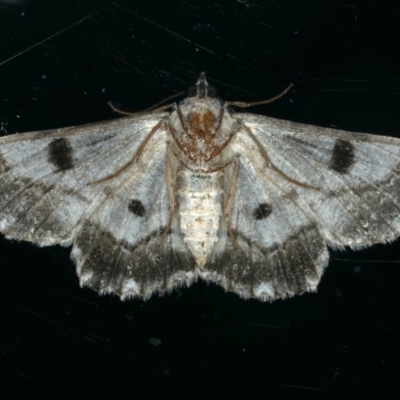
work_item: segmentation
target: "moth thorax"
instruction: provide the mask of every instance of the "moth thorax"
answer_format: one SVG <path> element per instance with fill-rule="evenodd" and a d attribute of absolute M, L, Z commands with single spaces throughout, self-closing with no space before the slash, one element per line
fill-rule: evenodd
<path fill-rule="evenodd" d="M 222 171 L 211 173 L 195 173 L 185 169 L 181 169 L 177 174 L 177 198 L 179 205 L 180 227 L 184 240 L 196 261 L 198 267 L 203 267 L 209 258 L 218 239 L 220 225 L 220 221 L 222 217 L 222 202 L 223 192 L 221 183 L 223 175 Z"/>
<path fill-rule="evenodd" d="M 189 126 L 190 132 L 198 137 L 208 137 L 214 135 L 214 127 L 216 118 L 213 113 L 209 110 L 205 110 L 204 112 L 192 112 L 188 114 L 187 119 Z"/>

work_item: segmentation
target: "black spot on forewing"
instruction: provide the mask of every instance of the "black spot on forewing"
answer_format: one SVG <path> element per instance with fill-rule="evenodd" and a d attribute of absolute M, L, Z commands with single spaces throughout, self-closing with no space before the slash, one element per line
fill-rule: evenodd
<path fill-rule="evenodd" d="M 146 213 L 145 207 L 141 201 L 136 199 L 132 199 L 134 200 L 131 200 L 128 206 L 129 211 L 136 215 L 140 217 L 144 217 Z"/>
<path fill-rule="evenodd" d="M 266 219 L 272 212 L 272 206 L 267 203 L 261 203 L 263 204 L 259 204 L 257 208 L 254 210 L 253 214 L 255 219 L 257 220 Z"/>
<path fill-rule="evenodd" d="M 341 174 L 345 174 L 349 172 L 350 169 L 354 163 L 355 158 L 354 147 L 349 141 L 342 139 L 338 139 L 335 143 L 332 156 L 330 163 L 329 168 Z"/>
<path fill-rule="evenodd" d="M 8 172 L 10 169 L 10 168 L 7 163 L 5 159 L 0 155 L 0 174 Z"/>
<path fill-rule="evenodd" d="M 57 169 L 59 171 L 65 171 L 73 168 L 72 153 L 73 151 L 68 140 L 65 138 L 59 138 L 53 140 L 48 146 L 48 156 L 49 162 L 53 164 Z"/>

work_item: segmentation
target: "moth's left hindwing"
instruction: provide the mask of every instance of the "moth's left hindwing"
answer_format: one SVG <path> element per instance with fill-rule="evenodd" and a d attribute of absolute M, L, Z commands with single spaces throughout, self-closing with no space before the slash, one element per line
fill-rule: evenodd
<path fill-rule="evenodd" d="M 111 179 L 100 180 L 118 171 L 132 160 L 140 146 L 152 130 L 167 114 L 155 114 L 142 117 L 131 117 L 94 125 L 14 135 L 0 139 L 0 230 L 8 238 L 34 242 L 42 246 L 57 244 L 68 245 L 73 244 L 72 256 L 76 262 L 81 282 L 101 292 L 115 292 L 123 297 L 137 295 L 148 297 L 155 291 L 163 291 L 187 281 L 184 271 L 191 267 L 189 279 L 193 279 L 193 262 L 188 255 L 179 250 L 180 242 L 169 234 L 159 247 L 160 238 L 167 226 L 169 206 L 165 174 L 167 149 L 166 132 L 161 129 L 152 136 L 137 161 Z"/>

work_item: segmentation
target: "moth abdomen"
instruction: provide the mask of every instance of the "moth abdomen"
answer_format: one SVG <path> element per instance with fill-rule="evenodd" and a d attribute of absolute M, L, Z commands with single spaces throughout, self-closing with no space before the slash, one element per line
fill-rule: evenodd
<path fill-rule="evenodd" d="M 196 173 L 182 168 L 178 173 L 177 186 L 177 199 L 179 206 L 180 227 L 184 240 L 196 261 L 197 265 L 200 267 L 204 266 L 208 260 L 218 239 L 219 230 L 222 216 L 222 197 L 223 191 L 221 185 L 221 171 L 213 173 Z"/>

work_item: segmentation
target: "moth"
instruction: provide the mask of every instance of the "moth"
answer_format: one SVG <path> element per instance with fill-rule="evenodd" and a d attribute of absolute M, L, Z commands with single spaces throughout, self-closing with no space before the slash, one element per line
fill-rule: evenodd
<path fill-rule="evenodd" d="M 213 96 L 203 72 L 197 81 L 195 93 L 178 104 L 168 105 L 147 113 L 136 113 L 111 121 L 82 126 L 11 135 L 0 139 L 0 230 L 6 238 L 33 242 L 40 246 L 59 245 L 72 247 L 71 256 L 76 265 L 81 285 L 88 286 L 101 293 L 113 293 L 124 299 L 135 297 L 147 299 L 154 293 L 162 294 L 180 286 L 188 286 L 199 278 L 218 284 L 242 297 L 270 301 L 316 290 L 329 259 L 328 246 L 334 249 L 361 249 L 376 243 L 389 242 L 400 236 L 400 139 L 317 127 L 246 113 L 235 113 L 231 107 L 247 107 L 247 103 L 225 102 Z"/>

